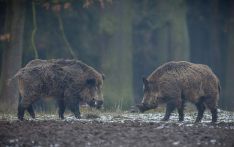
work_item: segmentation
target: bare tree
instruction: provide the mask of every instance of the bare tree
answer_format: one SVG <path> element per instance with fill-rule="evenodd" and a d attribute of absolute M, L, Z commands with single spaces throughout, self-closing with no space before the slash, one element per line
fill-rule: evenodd
<path fill-rule="evenodd" d="M 8 86 L 8 81 L 17 71 L 21 66 L 22 56 L 23 38 L 24 30 L 25 12 L 26 4 L 25 0 L 9 0 L 11 1 L 7 1 L 6 18 L 5 23 L 5 28 L 7 32 L 9 32 L 11 37 L 9 42 L 7 42 L 4 49 L 3 50 L 2 58 L 1 81 L 1 101 L 5 103 L 7 108 L 12 109 L 10 108 L 15 109 L 18 101 L 18 93 L 16 85 L 16 81 L 12 81 Z"/>
<path fill-rule="evenodd" d="M 104 91 L 106 104 L 108 102 L 110 106 L 117 105 L 115 107 L 126 108 L 132 103 L 133 99 L 132 76 L 133 78 L 132 67 L 132 9 L 131 0 L 125 1 L 121 0 L 119 1 L 113 1 L 113 5 L 105 9 L 105 11 L 109 11 L 103 14 L 100 26 L 104 34 L 108 34 L 109 38 L 105 50 L 105 54 L 102 58 L 102 68 L 104 72 L 109 74 L 107 79 L 105 81 L 105 87 Z"/>
<path fill-rule="evenodd" d="M 234 104 L 233 100 L 234 96 L 233 90 L 234 82 L 233 84 L 234 78 L 234 70 L 233 66 L 234 60 L 234 25 L 234 3 L 232 0 L 231 2 L 230 9 L 230 13 L 229 20 L 227 26 L 228 24 L 228 45 L 227 56 L 226 71 L 224 93 L 224 99 L 222 100 L 224 105 L 224 107 L 228 108 L 233 110 L 233 106 Z"/>

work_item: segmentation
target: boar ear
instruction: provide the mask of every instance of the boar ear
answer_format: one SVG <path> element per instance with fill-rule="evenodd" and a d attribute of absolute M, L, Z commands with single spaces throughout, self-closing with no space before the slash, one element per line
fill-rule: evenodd
<path fill-rule="evenodd" d="M 86 84 L 93 86 L 96 85 L 96 80 L 93 78 L 89 79 L 87 79 L 86 82 Z"/>
<path fill-rule="evenodd" d="M 102 72 L 102 79 L 105 80 L 105 76 Z"/>
<path fill-rule="evenodd" d="M 142 77 L 144 85 L 148 85 L 148 81 L 147 78 L 143 77 L 143 79 Z"/>

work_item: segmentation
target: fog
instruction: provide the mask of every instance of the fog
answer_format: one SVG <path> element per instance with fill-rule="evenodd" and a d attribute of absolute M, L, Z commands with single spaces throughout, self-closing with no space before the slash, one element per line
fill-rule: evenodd
<path fill-rule="evenodd" d="M 1 95 L 0 100 L 2 104 L 6 104 L 11 109 L 15 108 L 18 101 L 18 94 L 16 81 L 9 86 L 7 82 L 19 69 L 33 59 L 51 59 L 55 58 L 74 59 L 81 60 L 96 69 L 100 72 L 105 74 L 104 91 L 105 107 L 108 109 L 127 109 L 141 101 L 143 94 L 142 85 L 142 77 L 146 77 L 159 66 L 169 61 L 177 61 L 181 60 L 190 61 L 196 63 L 207 64 L 219 78 L 222 87 L 219 105 L 220 109 L 233 110 L 234 106 L 233 98 L 234 76 L 234 1 L 230 0 L 167 0 L 84 0 L 80 1 L 76 0 L 55 0 L 47 1 L 42 0 L 32 1 L 28 0 L 14 1 L 0 0 L 0 48 L 1 84 L 0 91 Z"/>

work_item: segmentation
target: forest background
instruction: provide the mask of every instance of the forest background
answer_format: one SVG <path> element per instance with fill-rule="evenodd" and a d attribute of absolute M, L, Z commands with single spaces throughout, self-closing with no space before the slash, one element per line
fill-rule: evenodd
<path fill-rule="evenodd" d="M 127 109 L 131 106 L 141 101 L 143 93 L 142 88 L 142 77 L 148 75 L 160 65 L 168 61 L 175 60 L 173 61 L 184 60 L 209 65 L 217 75 L 219 77 L 222 89 L 220 98 L 219 107 L 226 110 L 234 110 L 233 92 L 234 82 L 234 0 L 112 0 L 39 0 L 35 1 L 29 0 L 0 0 L 0 93 L 1 111 L 14 110 L 17 108 L 18 98 L 18 93 L 16 81 L 11 82 L 8 86 L 8 79 L 12 77 L 17 71 L 29 61 L 36 58 L 45 59 L 60 58 L 71 59 L 73 58 L 81 60 L 106 75 L 103 91 L 106 109 Z M 38 105 L 46 110 L 52 106 L 39 101 Z"/>

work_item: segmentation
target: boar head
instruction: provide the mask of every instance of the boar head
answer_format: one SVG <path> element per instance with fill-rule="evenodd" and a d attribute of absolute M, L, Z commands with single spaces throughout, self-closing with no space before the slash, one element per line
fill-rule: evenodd
<path fill-rule="evenodd" d="M 85 80 L 84 88 L 81 90 L 80 94 L 83 100 L 86 101 L 89 106 L 92 107 L 98 108 L 98 109 L 102 107 L 103 103 L 103 97 L 101 89 L 102 89 L 102 80 L 101 82 L 96 80 L 95 78 L 90 78 Z"/>
<path fill-rule="evenodd" d="M 156 83 L 153 83 L 149 81 L 145 78 L 143 78 L 143 90 L 144 94 L 141 104 L 138 104 L 137 107 L 139 108 L 140 112 L 142 112 L 147 111 L 147 110 L 156 108 L 158 105 L 158 89 L 155 84 Z"/>

